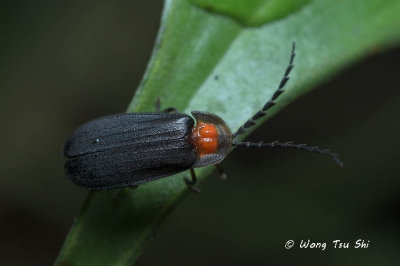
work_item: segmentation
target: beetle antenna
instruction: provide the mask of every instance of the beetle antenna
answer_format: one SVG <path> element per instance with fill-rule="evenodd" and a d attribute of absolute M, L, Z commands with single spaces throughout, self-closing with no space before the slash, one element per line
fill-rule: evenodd
<path fill-rule="evenodd" d="M 343 166 L 343 162 L 339 159 L 338 154 L 334 153 L 331 151 L 327 149 L 322 149 L 316 146 L 309 146 L 306 144 L 297 144 L 290 142 L 292 141 L 282 143 L 282 142 L 275 141 L 270 143 L 263 143 L 262 141 L 257 143 L 249 142 L 240 142 L 232 143 L 232 146 L 244 147 L 253 148 L 263 148 L 268 147 L 273 148 L 277 147 L 282 148 L 291 148 L 299 150 L 305 150 L 310 152 L 319 153 L 323 155 L 327 155 L 329 156 L 341 167 Z"/>
<path fill-rule="evenodd" d="M 289 79 L 289 74 L 293 68 L 294 67 L 293 63 L 295 55 L 295 42 L 293 42 L 292 47 L 291 55 L 288 67 L 287 67 L 283 77 L 281 80 L 278 88 L 274 93 L 269 101 L 265 104 L 261 110 L 260 110 L 239 128 L 232 136 L 234 138 L 246 132 L 246 130 L 255 125 L 255 122 L 262 117 L 266 115 L 267 110 L 268 110 L 273 106 L 275 105 L 275 101 L 284 91 L 283 89 L 285 85 Z"/>

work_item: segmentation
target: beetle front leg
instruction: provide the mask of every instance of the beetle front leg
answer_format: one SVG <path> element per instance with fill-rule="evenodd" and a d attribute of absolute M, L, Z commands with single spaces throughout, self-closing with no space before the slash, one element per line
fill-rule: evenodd
<path fill-rule="evenodd" d="M 191 176 L 191 180 L 185 177 L 184 180 L 186 184 L 191 191 L 195 193 L 199 193 L 202 191 L 197 187 L 195 186 L 197 182 L 197 178 L 195 172 L 193 168 L 191 168 L 190 171 Z"/>
<path fill-rule="evenodd" d="M 218 164 L 215 164 L 215 166 L 218 172 L 220 179 L 224 181 L 227 179 L 227 176 L 221 164 L 220 163 L 216 163 Z"/>

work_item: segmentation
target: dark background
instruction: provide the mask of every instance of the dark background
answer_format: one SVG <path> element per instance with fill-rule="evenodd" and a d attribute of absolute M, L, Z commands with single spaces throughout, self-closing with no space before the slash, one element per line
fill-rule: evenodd
<path fill-rule="evenodd" d="M 170 217 L 139 260 L 138 265 L 274 265 L 278 264 L 335 265 L 346 262 L 356 265 L 396 265 L 400 259 L 400 195 L 400 138 L 400 85 L 399 72 L 400 48 L 389 51 L 379 51 L 336 76 L 305 97 L 301 98 L 261 126 L 249 139 L 254 140 L 293 140 L 331 148 L 340 154 L 346 165 L 342 170 L 327 158 L 313 154 L 288 151 L 236 149 L 223 163 L 230 179 L 226 182 L 220 182 L 215 173 L 201 185 L 203 193 L 199 196 L 189 196 Z M 111 3 L 87 0 L 76 3 L 15 1 L 0 7 L 0 123 L 0 265 L 47 265 L 52 263 L 57 255 L 74 217 L 79 211 L 87 192 L 71 184 L 63 173 L 64 159 L 61 154 L 63 143 L 70 132 L 83 122 L 102 115 L 124 112 L 144 72 L 157 33 L 162 2 L 115 1 Z M 301 239 L 329 243 L 326 251 L 294 248 L 286 251 L 283 244 L 290 239 L 296 240 L 296 246 Z M 331 242 L 337 239 L 353 244 L 356 239 L 370 240 L 369 249 L 334 250 Z"/>

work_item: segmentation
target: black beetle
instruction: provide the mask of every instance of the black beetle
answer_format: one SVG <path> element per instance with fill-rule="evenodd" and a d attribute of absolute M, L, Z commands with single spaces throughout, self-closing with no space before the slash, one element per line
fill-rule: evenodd
<path fill-rule="evenodd" d="M 69 159 L 66 163 L 65 170 L 68 177 L 77 185 L 96 190 L 136 186 L 140 184 L 178 173 L 190 169 L 192 180 L 184 178 L 188 186 L 197 192 L 194 168 L 215 164 L 223 176 L 222 168 L 218 164 L 226 157 L 232 146 L 259 147 L 275 147 L 301 149 L 313 152 L 329 155 L 340 165 L 342 164 L 337 155 L 328 150 L 301 144 L 273 142 L 269 143 L 234 142 L 235 138 L 254 125 L 255 121 L 266 115 L 266 111 L 274 105 L 276 100 L 283 92 L 283 88 L 288 80 L 288 76 L 293 67 L 293 62 L 295 55 L 295 44 L 293 43 L 289 64 L 277 89 L 264 107 L 245 123 L 233 134 L 224 121 L 217 115 L 205 112 L 192 112 L 194 119 L 188 115 L 181 113 L 170 113 L 175 109 L 169 108 L 160 113 L 160 104 L 158 100 L 156 104 L 158 113 L 130 113 L 111 115 L 93 120 L 82 125 L 68 138 L 65 144 L 64 153 Z"/>

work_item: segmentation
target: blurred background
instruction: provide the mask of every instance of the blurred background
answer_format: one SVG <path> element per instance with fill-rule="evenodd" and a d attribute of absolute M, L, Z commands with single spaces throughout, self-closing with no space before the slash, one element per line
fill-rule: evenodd
<path fill-rule="evenodd" d="M 201 185 L 203 193 L 199 196 L 190 196 L 173 212 L 136 265 L 275 265 L 280 264 L 335 265 L 346 262 L 358 265 L 397 265 L 400 260 L 400 163 L 400 78 L 400 48 L 387 51 L 378 51 L 329 80 L 314 91 L 298 100 L 261 126 L 249 139 L 254 140 L 291 140 L 313 144 L 332 149 L 340 154 L 346 165 L 341 170 L 330 159 L 313 154 L 289 151 L 236 149 L 223 163 L 229 179 L 222 183 L 215 173 Z M 87 192 L 71 184 L 63 172 L 62 146 L 67 136 L 81 123 L 96 117 L 125 111 L 142 76 L 152 50 L 160 19 L 162 1 L 83 1 L 76 2 L 48 1 L 9 1 L 8 5 L 2 4 L 0 10 L 0 117 L 1 121 L 0 140 L 0 265 L 48 265 L 53 263 L 75 216 L 79 211 Z M 302 239 L 329 243 L 326 251 L 294 248 L 286 251 L 284 244 L 292 238 L 297 244 Z M 336 238 L 353 245 L 357 239 L 370 240 L 369 249 L 335 250 L 330 246 Z"/>

